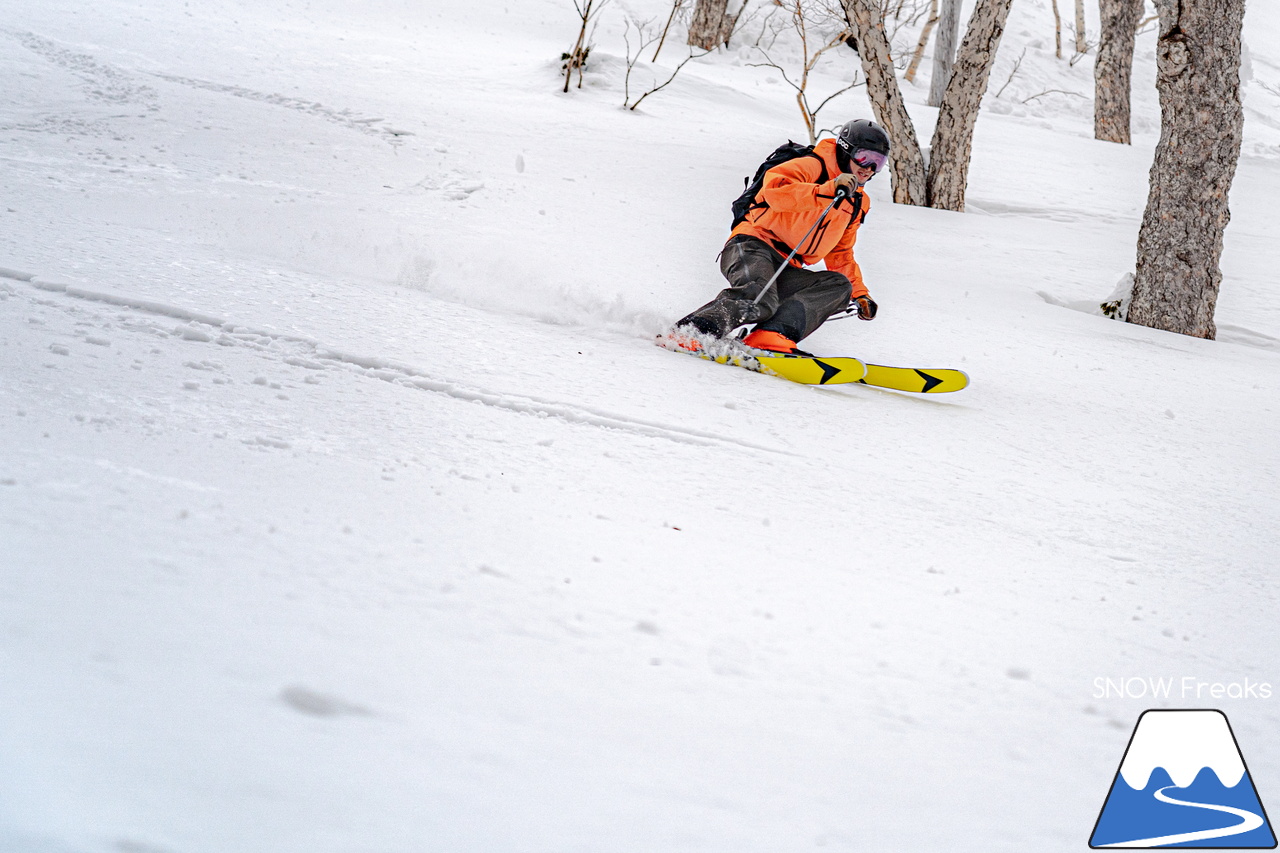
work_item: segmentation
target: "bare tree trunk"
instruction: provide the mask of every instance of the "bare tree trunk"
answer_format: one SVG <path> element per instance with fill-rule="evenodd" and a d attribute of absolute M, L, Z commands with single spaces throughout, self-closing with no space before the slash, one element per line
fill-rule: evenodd
<path fill-rule="evenodd" d="M 1095 69 L 1095 139 L 1130 145 L 1130 99 L 1133 57 L 1136 29 L 1143 10 L 1144 0 L 1099 0 L 1101 19 L 1100 39 Z"/>
<path fill-rule="evenodd" d="M 1088 49 L 1084 7 L 1084 0 L 1075 0 L 1075 49 L 1077 53 L 1082 54 L 1086 53 Z"/>
<path fill-rule="evenodd" d="M 911 118 L 907 112 L 896 77 L 884 24 L 880 0 L 843 0 L 848 19 L 856 30 L 859 57 L 867 82 L 867 91 L 877 120 L 885 129 L 891 139 L 892 151 L 890 160 L 894 203 L 923 206 L 928 204 L 925 164 Z"/>
<path fill-rule="evenodd" d="M 726 13 L 722 21 L 720 40 L 720 44 L 727 47 L 737 27 L 739 21 L 748 4 L 749 0 L 742 0 L 737 12 L 731 15 Z"/>
<path fill-rule="evenodd" d="M 939 20 L 938 0 L 931 0 L 929 16 L 926 21 L 908 67 L 905 72 L 903 79 L 907 82 L 913 82 L 925 49 L 933 30 Z"/>
<path fill-rule="evenodd" d="M 705 50 L 712 50 L 722 43 L 724 22 L 726 17 L 728 0 L 697 0 L 688 30 L 687 44 Z"/>
<path fill-rule="evenodd" d="M 1055 54 L 1057 59 L 1062 59 L 1061 19 L 1057 3 L 1057 0 L 1051 0 L 1052 10 L 1055 23 Z"/>
<path fill-rule="evenodd" d="M 1139 235 L 1133 295 L 1126 321 L 1201 338 L 1215 338 L 1214 311 L 1221 281 L 1220 262 L 1224 231 L 1230 217 L 1228 196 L 1240 152 L 1243 122 L 1239 77 L 1244 0 L 1156 0 L 1160 21 L 1157 84 L 1162 110 L 1162 131 L 1151 171 L 1149 198 Z"/>
<path fill-rule="evenodd" d="M 1012 0 L 979 0 L 970 19 L 940 111 L 932 140 L 928 173 L 928 195 L 930 207 L 963 211 L 973 132 Z"/>
<path fill-rule="evenodd" d="M 914 128 L 906 111 L 895 73 L 885 30 L 881 0 L 842 0 L 847 16 L 856 31 L 860 58 L 867 81 L 867 92 L 877 119 L 889 134 L 893 149 L 891 157 L 895 202 L 963 211 L 973 130 L 1012 0 L 979 0 L 973 12 L 944 97 L 932 141 L 930 161 L 926 173 Z"/>
<path fill-rule="evenodd" d="M 933 52 L 934 60 L 928 101 L 928 105 L 938 107 L 942 104 L 953 70 L 959 23 L 961 0 L 942 0 L 938 29 Z"/>
<path fill-rule="evenodd" d="M 578 88 L 582 87 L 583 73 L 591 48 L 588 42 L 588 30 L 604 3 L 593 7 L 596 0 L 586 0 L 582 2 L 574 0 L 575 9 L 578 14 L 581 24 L 579 35 L 572 51 L 562 54 L 563 66 L 565 73 L 565 81 L 563 92 L 568 93 L 572 75 L 575 68 L 578 73 Z"/>

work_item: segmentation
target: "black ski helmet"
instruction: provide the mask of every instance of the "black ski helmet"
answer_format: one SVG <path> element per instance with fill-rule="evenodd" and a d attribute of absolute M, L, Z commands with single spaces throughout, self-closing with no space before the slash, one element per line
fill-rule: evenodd
<path fill-rule="evenodd" d="M 884 129 L 873 121 L 864 119 L 858 119 L 846 123 L 839 131 L 836 138 L 838 163 L 842 171 L 849 172 L 852 154 L 863 149 L 879 152 L 887 156 L 890 151 L 890 140 Z"/>

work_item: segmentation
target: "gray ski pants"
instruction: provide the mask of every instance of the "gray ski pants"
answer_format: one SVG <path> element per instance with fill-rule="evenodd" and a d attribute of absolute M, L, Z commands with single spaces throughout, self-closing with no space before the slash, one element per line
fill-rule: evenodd
<path fill-rule="evenodd" d="M 774 285 L 756 305 L 753 300 L 785 260 L 785 256 L 760 239 L 745 235 L 736 235 L 727 242 L 720 256 L 720 269 L 730 284 L 716 298 L 679 321 L 676 325 L 692 325 L 701 332 L 723 338 L 742 324 L 757 323 L 756 328 L 776 332 L 798 342 L 814 332 L 834 312 L 848 306 L 853 286 L 845 275 L 832 271 L 815 271 L 789 266 L 779 275 Z"/>

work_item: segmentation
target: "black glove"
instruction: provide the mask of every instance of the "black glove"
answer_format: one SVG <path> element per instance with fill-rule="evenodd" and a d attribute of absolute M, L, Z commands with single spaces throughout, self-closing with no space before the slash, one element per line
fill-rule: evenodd
<path fill-rule="evenodd" d="M 878 310 L 878 304 L 867 295 L 863 295 L 855 298 L 852 302 L 852 307 L 856 307 L 857 314 L 860 320 L 869 321 L 875 318 Z"/>

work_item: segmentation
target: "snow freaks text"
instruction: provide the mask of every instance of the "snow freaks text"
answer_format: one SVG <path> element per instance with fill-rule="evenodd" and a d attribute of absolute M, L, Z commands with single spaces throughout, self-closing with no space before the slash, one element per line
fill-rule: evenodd
<path fill-rule="evenodd" d="M 1269 682 L 1256 682 L 1246 677 L 1243 681 L 1221 682 L 1203 680 L 1193 676 L 1173 677 L 1143 677 L 1134 676 L 1116 678 L 1098 677 L 1093 680 L 1092 699 L 1174 698 L 1187 700 L 1228 699 L 1270 699 L 1274 690 Z"/>

